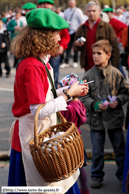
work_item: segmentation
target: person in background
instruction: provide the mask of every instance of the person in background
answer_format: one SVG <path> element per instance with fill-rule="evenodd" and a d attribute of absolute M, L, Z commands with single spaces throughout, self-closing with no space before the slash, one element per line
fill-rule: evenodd
<path fill-rule="evenodd" d="M 36 8 L 37 6 L 37 5 L 31 2 L 29 2 L 25 4 L 22 6 L 22 12 L 23 10 L 25 12 L 23 17 L 22 15 L 20 19 L 23 23 L 23 26 L 26 26 L 27 24 L 25 16 L 28 12 Z"/>
<path fill-rule="evenodd" d="M 7 14 L 6 19 L 7 17 L 6 27 L 7 29 L 7 26 L 11 20 L 12 18 L 13 17 L 9 14 Z"/>
<path fill-rule="evenodd" d="M 71 50 L 73 46 L 74 41 L 76 32 L 79 26 L 83 24 L 84 20 L 84 16 L 82 11 L 80 10 L 82 9 L 77 8 L 76 5 L 76 1 L 74 0 L 70 0 L 69 3 L 69 8 L 67 8 L 64 12 L 64 18 L 69 24 L 69 29 L 70 39 L 71 37 L 69 44 L 68 43 L 68 48 L 66 50 L 66 56 L 64 58 L 64 63 L 60 65 L 60 69 L 61 68 L 69 67 L 69 62 L 71 51 Z M 77 68 L 78 66 L 78 52 L 75 50 L 74 49 L 73 63 L 72 67 Z"/>
<path fill-rule="evenodd" d="M 15 36 L 19 34 L 19 32 L 21 29 L 22 26 L 23 28 L 23 22 L 20 20 L 21 16 L 21 11 L 22 10 L 18 9 L 16 11 L 15 19 L 11 20 L 7 26 L 7 30 L 11 33 L 11 42 Z M 18 60 L 14 55 L 14 63 L 13 67 L 15 67 L 15 69 L 18 62 Z"/>
<path fill-rule="evenodd" d="M 91 181 L 90 186 L 93 188 L 97 188 L 101 187 L 103 179 L 105 174 L 103 170 L 104 166 L 104 151 L 105 135 L 106 129 L 113 148 L 115 154 L 115 158 L 117 166 L 116 175 L 121 184 L 123 180 L 123 173 L 125 153 L 125 142 L 123 132 L 124 117 L 124 113 L 122 107 L 128 101 L 129 97 L 129 88 L 126 83 L 124 77 L 119 70 L 111 65 L 110 56 L 111 58 L 112 49 L 111 45 L 108 40 L 99 40 L 92 46 L 93 54 L 93 58 L 95 66 L 84 74 L 83 79 L 87 79 L 87 81 L 95 81 L 89 84 L 89 93 L 85 96 L 80 98 L 81 102 L 85 104 L 87 116 L 87 122 L 90 126 L 90 130 L 92 146 L 92 154 L 91 177 Z"/>
<path fill-rule="evenodd" d="M 121 22 L 126 23 L 125 20 L 124 16 L 123 15 L 123 10 L 119 8 L 116 10 L 116 19 L 120 20 Z"/>
<path fill-rule="evenodd" d="M 7 17 L 6 19 L 7 13 L 6 12 L 2 12 L 1 14 L 3 23 L 3 25 L 6 29 L 7 25 L 6 27 Z"/>
<path fill-rule="evenodd" d="M 10 43 L 9 34 L 7 30 L 4 26 L 3 21 L 4 20 L 0 19 L 0 77 L 2 77 L 2 73 L 3 75 L 2 70 L 1 64 L 3 61 L 5 65 L 6 75 L 7 79 L 10 75 L 10 67 L 8 59 L 7 51 L 9 51 L 10 45 Z"/>
<path fill-rule="evenodd" d="M 61 11 L 61 7 L 57 7 L 55 12 L 60 15 L 60 16 L 64 18 L 64 13 L 65 12 Z M 64 60 L 64 51 L 60 56 L 60 64 L 62 64 Z"/>
<path fill-rule="evenodd" d="M 14 17 L 14 13 L 13 10 L 9 9 L 8 12 L 9 15 L 11 15 L 11 17 Z"/>
<path fill-rule="evenodd" d="M 37 6 L 37 5 L 31 2 L 29 2 L 27 3 L 22 6 L 22 10 L 25 10 L 25 15 L 30 11 L 36 8 Z"/>
<path fill-rule="evenodd" d="M 15 19 L 11 20 L 8 25 L 7 28 L 7 30 L 11 32 L 11 39 L 12 41 L 14 37 L 18 34 L 19 34 L 19 30 L 20 32 L 22 25 L 23 27 L 23 22 L 20 21 L 21 14 L 21 10 L 19 9 L 17 9 L 16 12 Z"/>
<path fill-rule="evenodd" d="M 38 8 L 47 8 L 48 9 L 49 7 L 51 10 L 54 4 L 54 1 L 52 0 L 38 0 Z"/>
<path fill-rule="evenodd" d="M 119 68 L 119 54 L 118 43 L 115 32 L 114 31 L 111 25 L 105 22 L 100 19 L 100 7 L 97 3 L 93 1 L 89 1 L 87 5 L 86 6 L 86 11 L 89 18 L 84 24 L 80 26 L 76 33 L 74 45 L 75 49 L 81 52 L 80 59 L 80 65 L 82 69 L 83 67 L 86 72 L 94 66 L 94 64 L 92 52 L 92 46 L 96 41 L 104 39 L 108 40 L 112 46 L 113 50 L 112 51 L 112 58 L 111 56 L 112 65 L 117 68 Z M 82 42 L 78 41 L 78 37 L 79 39 L 80 37 L 84 37 L 86 40 L 86 42 Z"/>
<path fill-rule="evenodd" d="M 85 10 L 84 13 L 84 17 L 83 15 L 84 19 L 84 23 L 83 21 L 84 24 L 88 19 L 88 17 Z"/>
<path fill-rule="evenodd" d="M 109 8 L 109 5 L 105 5 L 104 4 L 103 9 L 108 8 Z"/>
<path fill-rule="evenodd" d="M 124 14 L 125 10 L 125 9 L 123 5 L 122 4 L 119 8 L 123 11 Z"/>
<path fill-rule="evenodd" d="M 122 33 L 125 27 L 126 29 L 127 25 L 124 23 L 120 21 L 114 17 L 113 9 L 109 7 L 109 8 L 104 9 L 103 12 L 107 13 L 109 17 L 109 21 L 110 19 L 109 23 L 113 28 L 116 34 L 118 42 L 119 48 L 119 53 L 121 54 L 123 51 L 122 42 L 122 38 L 121 40 L 122 36 Z M 126 80 L 126 76 L 123 68 L 121 64 L 121 59 L 120 57 L 119 65 L 119 69 L 124 76 Z"/>
<path fill-rule="evenodd" d="M 49 63 L 50 61 L 50 64 L 52 67 L 54 71 L 54 80 L 55 85 L 56 89 L 58 86 L 59 70 L 60 64 L 60 60 L 61 56 L 63 53 L 66 48 L 67 50 L 67 46 L 70 41 L 70 37 L 68 31 L 68 29 L 62 29 L 60 32 L 60 36 L 61 38 L 59 44 L 60 44 L 60 48 L 58 52 L 55 56 L 51 57 Z M 49 0 L 39 0 L 38 3 L 39 4 L 41 8 L 45 8 L 49 9 L 48 8 L 52 9 L 54 2 L 55 1 Z"/>
<path fill-rule="evenodd" d="M 64 12 L 61 11 L 61 7 L 57 7 L 55 12 L 63 18 L 64 18 Z"/>
<path fill-rule="evenodd" d="M 109 23 L 113 28 L 115 32 L 119 43 L 121 43 L 121 37 L 123 29 L 127 27 L 127 25 L 116 18 L 114 16 L 113 9 L 109 7 L 109 8 L 104 9 L 103 12 L 107 13 L 109 17 L 109 21 L 110 19 Z"/>
<path fill-rule="evenodd" d="M 129 7 L 128 5 L 126 9 L 124 13 L 123 11 L 123 15 L 125 19 L 125 23 L 126 23 L 128 27 L 129 23 Z"/>

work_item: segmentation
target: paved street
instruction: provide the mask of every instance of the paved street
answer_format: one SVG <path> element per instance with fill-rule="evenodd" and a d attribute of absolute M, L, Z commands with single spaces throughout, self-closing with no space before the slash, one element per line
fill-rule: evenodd
<path fill-rule="evenodd" d="M 122 185 L 117 179 L 115 175 L 116 167 L 116 166 L 115 162 L 105 162 L 105 166 L 104 169 L 106 174 L 105 175 L 103 183 L 101 188 L 99 189 L 94 189 L 90 188 L 89 183 L 90 185 L 90 172 L 91 162 L 87 162 L 87 167 L 86 165 L 85 169 L 87 173 L 88 182 L 88 186 L 90 191 L 90 194 L 122 194 Z M 1 186 L 7 186 L 8 175 L 9 163 L 1 162 L 0 163 L 0 190 L 1 188 Z M 79 186 L 79 182 L 78 180 L 78 184 Z M 1 191 L 0 192 L 1 194 Z"/>
<path fill-rule="evenodd" d="M 13 84 L 16 70 L 13 67 L 11 70 L 11 76 L 7 79 L 3 74 L 3 76 L 0 80 L 0 109 L 0 154 L 6 153 L 6 156 L 8 152 L 10 147 L 9 140 L 8 142 L 9 136 L 9 131 L 12 121 L 13 123 L 14 118 L 11 111 L 12 106 L 13 102 Z M 122 186 L 115 176 L 116 167 L 115 162 L 111 161 L 113 162 L 105 162 L 105 167 L 104 169 L 106 173 L 102 188 L 98 189 L 91 189 L 90 187 L 90 193 L 93 194 L 122 194 Z M 90 134 L 88 126 L 86 124 L 81 127 L 82 132 L 82 136 L 84 144 L 84 146 L 86 149 L 87 153 L 91 153 L 91 147 Z M 7 184 L 8 170 L 9 163 L 7 162 L 0 162 L 0 187 L 2 186 L 6 186 Z M 67 75 L 73 72 L 77 74 L 81 79 L 82 77 L 84 72 L 80 67 L 76 68 L 69 67 L 69 68 L 64 69 L 60 69 L 60 79 L 66 75 Z M 107 136 L 106 135 L 106 139 L 105 148 L 106 152 L 112 153 L 112 147 Z M 86 166 L 85 168 L 87 172 L 88 180 L 88 185 L 90 182 L 90 169 L 91 163 L 89 160 L 87 168 Z M 10 63 L 12 67 L 12 65 L 13 59 L 11 55 L 10 59 Z M 127 132 L 128 131 L 124 130 L 125 140 L 126 138 Z M 124 107 L 124 111 L 126 111 L 126 104 Z M 3 73 L 5 72 L 3 69 Z M 128 82 L 129 84 L 129 80 L 128 78 Z"/>
<path fill-rule="evenodd" d="M 11 126 L 11 124 L 14 120 L 11 110 L 13 102 L 13 85 L 15 74 L 16 69 L 14 68 L 12 68 L 11 71 L 11 75 L 9 78 L 5 78 L 5 76 L 4 74 L 2 78 L 0 78 L 0 97 L 1 101 L 0 106 L 0 144 L 0 152 L 3 151 L 8 151 L 10 146 L 8 139 L 9 137 L 9 133 L 8 133 Z M 76 73 L 80 78 L 81 79 L 84 73 L 84 70 L 79 67 L 77 68 L 68 67 L 70 68 L 60 69 L 60 74 L 59 79 L 73 72 L 74 73 Z M 81 128 L 83 134 L 82 138 L 84 139 L 84 145 L 87 150 L 91 149 L 91 145 L 90 138 L 89 129 L 87 125 L 83 125 Z M 106 137 L 106 141 L 105 146 L 106 149 L 111 149 L 111 145 L 109 141 L 108 142 L 108 137 Z M 13 58 L 11 55 L 10 60 L 11 67 L 12 65 L 13 67 Z M 126 139 L 126 134 L 127 132 L 125 129 L 124 133 Z M 126 106 L 124 106 L 124 111 L 126 111 Z M 3 69 L 3 75 L 5 71 Z M 129 80 L 128 78 L 128 82 L 129 84 Z M 71 65 L 71 62 L 70 63 Z"/>

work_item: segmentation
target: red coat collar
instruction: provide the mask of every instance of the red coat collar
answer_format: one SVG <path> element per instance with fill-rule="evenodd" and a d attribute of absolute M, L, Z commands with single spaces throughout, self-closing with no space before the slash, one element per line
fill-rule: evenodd
<path fill-rule="evenodd" d="M 89 28 L 90 28 L 89 25 L 89 19 L 83 24 L 85 25 Z M 98 18 L 98 20 L 94 22 L 94 23 L 93 27 L 96 23 L 97 25 L 100 21 L 100 18 Z"/>

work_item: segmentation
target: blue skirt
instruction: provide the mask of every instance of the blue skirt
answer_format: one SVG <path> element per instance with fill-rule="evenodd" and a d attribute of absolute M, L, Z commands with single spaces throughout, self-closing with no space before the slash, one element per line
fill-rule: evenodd
<path fill-rule="evenodd" d="M 13 149 L 11 149 L 10 163 L 9 170 L 8 182 L 8 186 L 26 186 L 26 182 L 24 168 L 22 160 L 22 156 L 21 152 L 16 151 Z M 68 194 L 80 194 L 79 188 L 78 187 L 77 182 L 65 193 Z"/>
<path fill-rule="evenodd" d="M 123 179 L 123 192 L 126 193 L 125 188 L 125 184 L 127 176 L 127 174 L 129 170 L 129 123 L 128 121 L 128 126 L 127 139 L 126 145 L 125 158 L 124 166 Z"/>

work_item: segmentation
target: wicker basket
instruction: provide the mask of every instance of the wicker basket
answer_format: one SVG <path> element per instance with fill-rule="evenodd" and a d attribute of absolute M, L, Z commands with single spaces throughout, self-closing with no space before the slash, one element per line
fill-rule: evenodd
<path fill-rule="evenodd" d="M 47 182 L 56 182 L 67 178 L 74 174 L 77 169 L 83 165 L 84 161 L 84 151 L 83 142 L 81 136 L 78 131 L 74 123 L 70 122 L 67 122 L 60 112 L 58 112 L 59 117 L 60 116 L 62 123 L 57 125 L 52 126 L 49 128 L 45 130 L 40 134 L 37 135 L 37 125 L 38 117 L 40 109 L 45 105 L 43 104 L 41 105 L 40 105 L 37 111 L 35 116 L 34 131 L 34 139 L 31 140 L 29 144 L 30 149 L 33 160 L 39 172 L 43 179 Z M 46 137 L 51 138 L 51 137 L 59 132 L 63 132 L 65 131 L 66 132 L 57 137 L 47 141 L 43 142 Z"/>

